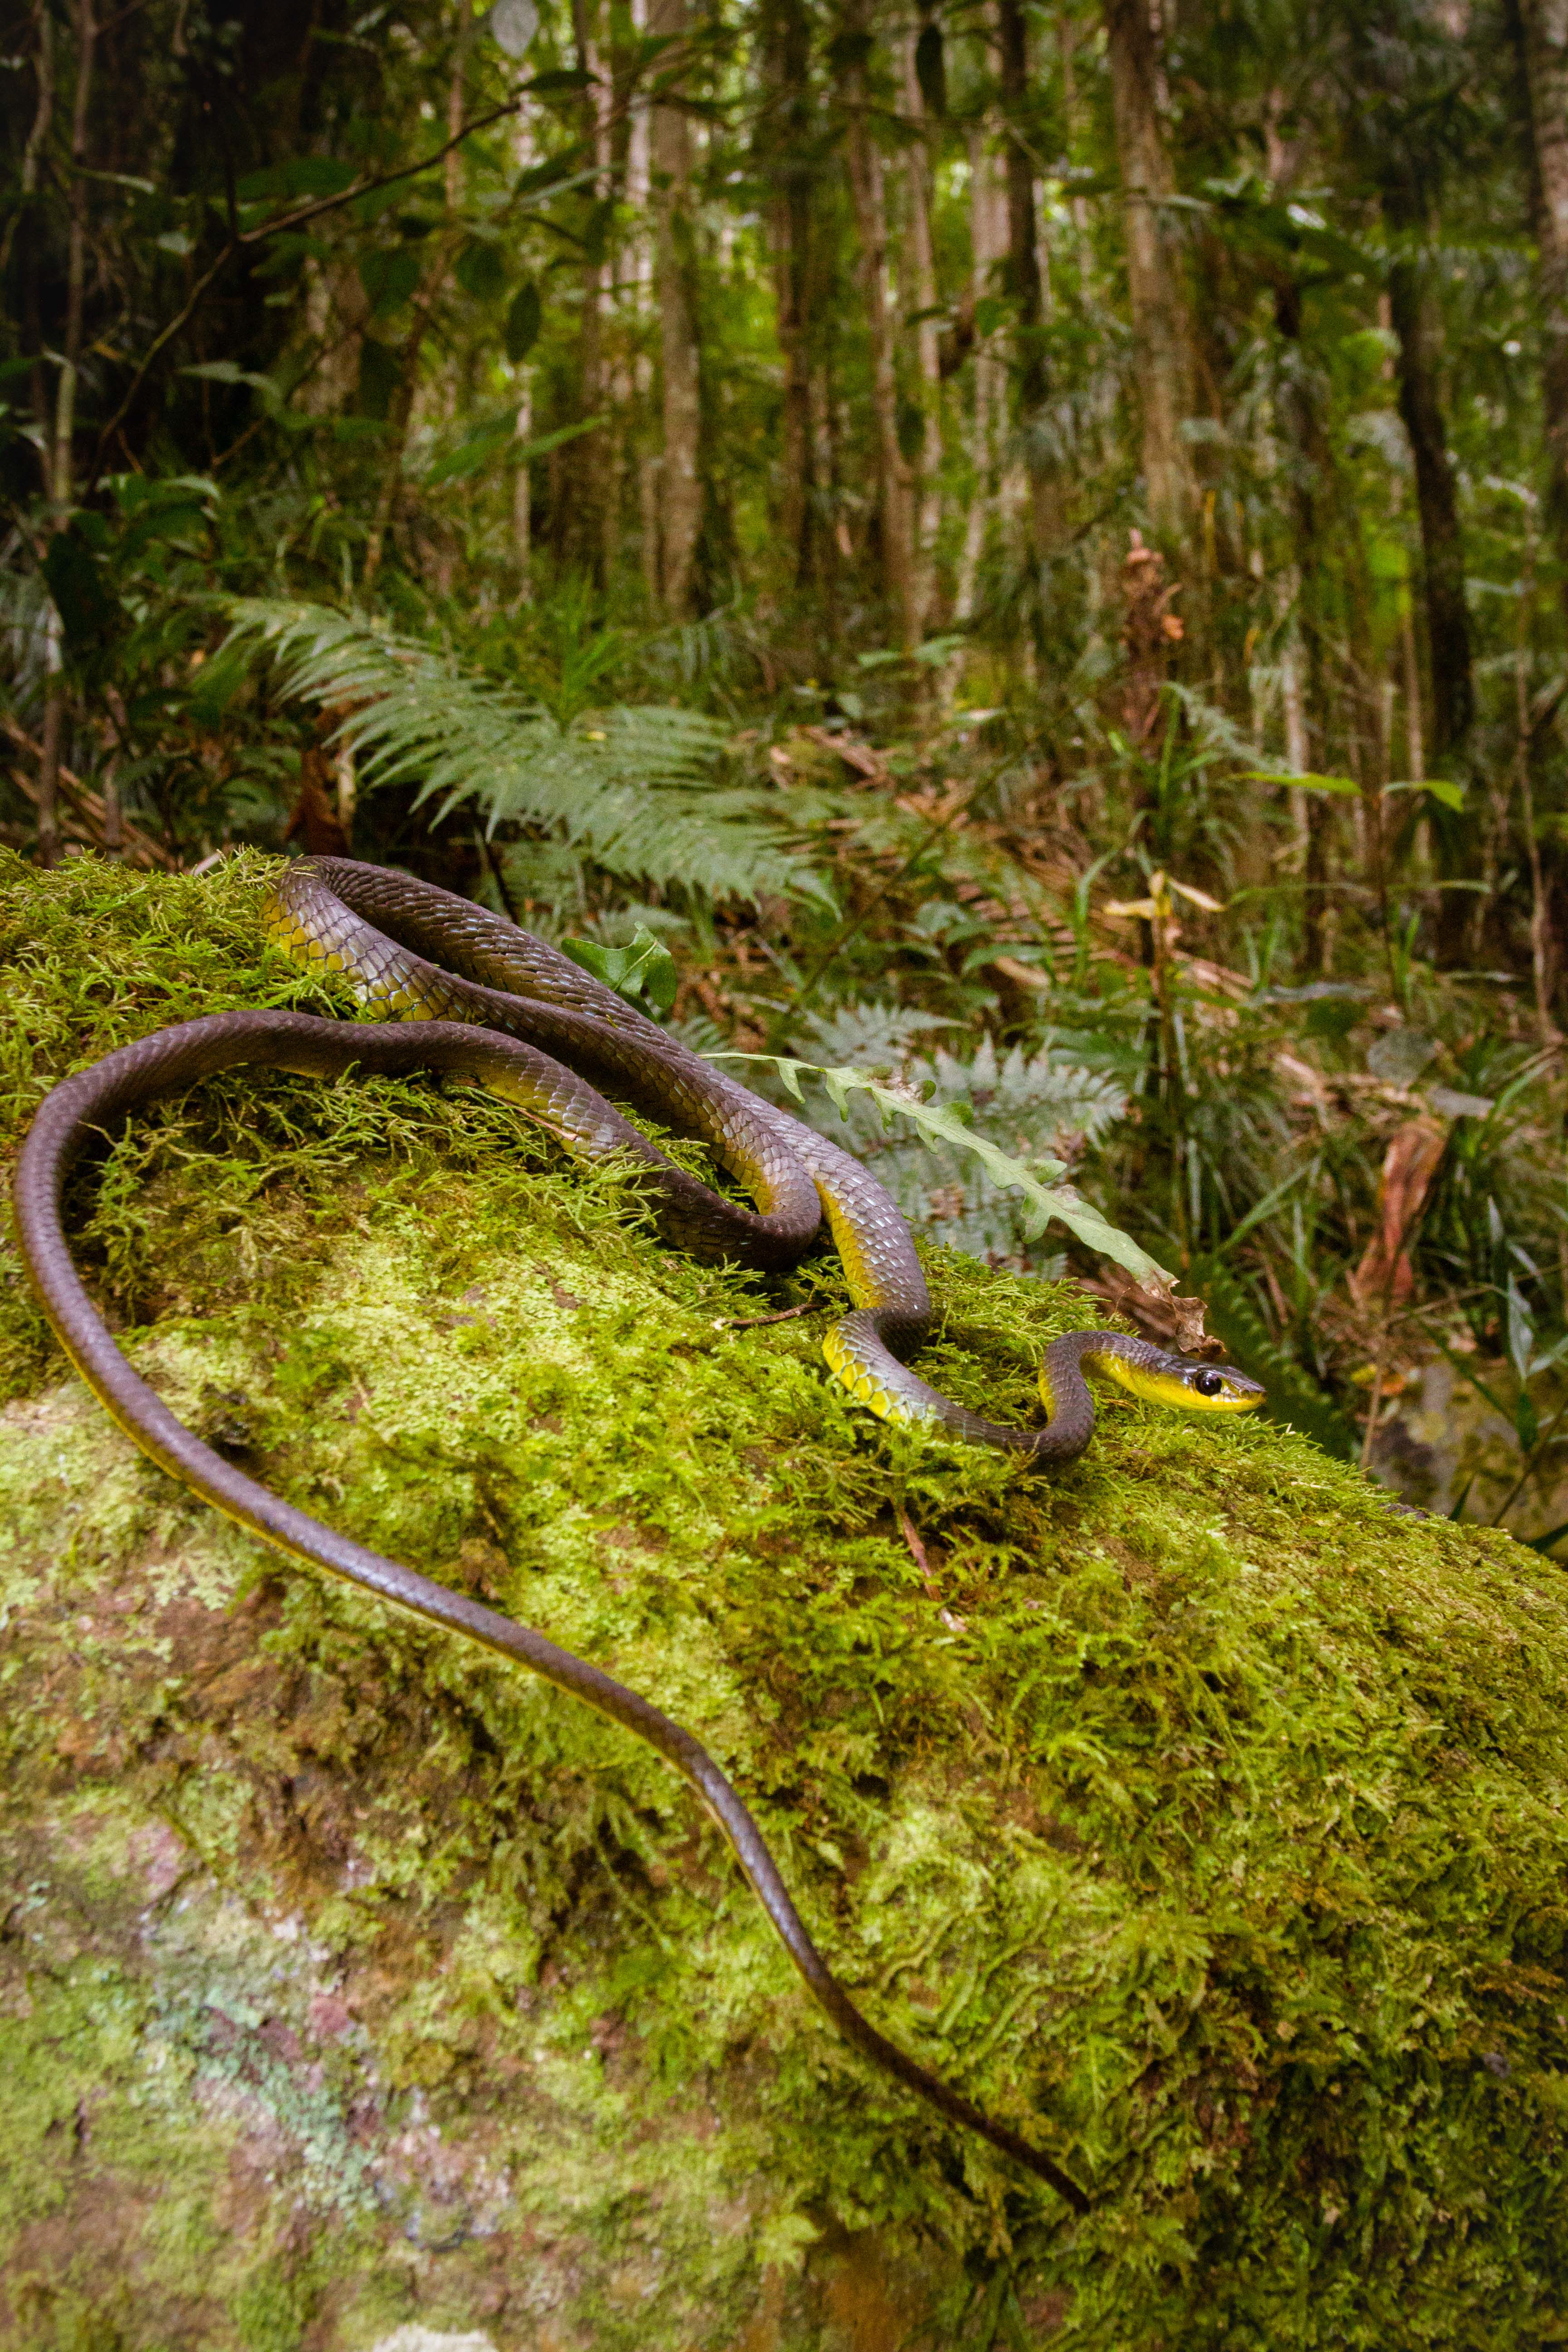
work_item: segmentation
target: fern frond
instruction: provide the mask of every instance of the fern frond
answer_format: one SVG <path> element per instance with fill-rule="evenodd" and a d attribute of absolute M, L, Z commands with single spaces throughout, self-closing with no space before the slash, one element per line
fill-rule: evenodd
<path fill-rule="evenodd" d="M 1126 1105 L 1119 1091 L 1095 1074 L 1048 1068 L 1045 1055 L 1030 1066 L 1016 1049 L 999 1073 L 989 1039 L 968 1066 L 938 1055 L 948 1081 L 946 1099 L 941 1098 L 942 1077 L 916 1063 L 934 1094 L 850 1066 L 829 1067 L 793 1057 L 709 1049 L 704 1059 L 769 1064 L 814 1126 L 831 1133 L 811 1112 L 800 1085 L 802 1075 L 819 1078 L 841 1119 L 850 1125 L 856 1156 L 874 1163 L 878 1176 L 912 1223 L 930 1225 L 937 1214 L 954 1226 L 941 1238 L 976 1255 L 1012 1253 L 1037 1239 L 1053 1221 L 1065 1226 L 1081 1242 L 1153 1286 L 1169 1288 L 1175 1278 L 1077 1192 L 1045 1181 L 1067 1173 L 1065 1162 L 1033 1151 L 1034 1138 L 1015 1132 L 1011 1139 L 1032 1156 L 1026 1160 L 1004 1149 L 975 1115 L 999 1094 L 1006 1102 L 1002 1129 L 1031 1111 L 1062 1129 L 1075 1121 L 1087 1132 L 1109 1123 Z M 896 1119 L 909 1122 L 916 1139 L 893 1126 Z M 932 1189 L 932 1175 L 948 1180 Z"/>
<path fill-rule="evenodd" d="M 230 600 L 231 647 L 272 655 L 286 691 L 319 705 L 348 708 L 336 737 L 353 751 L 363 788 L 412 780 L 442 817 L 461 804 L 477 806 L 489 829 L 511 821 L 545 828 L 619 878 L 699 890 L 711 898 L 827 896 L 810 865 L 789 845 L 763 794 L 718 789 L 710 779 L 727 731 L 710 718 L 671 706 L 619 707 L 560 724 L 547 710 L 494 681 L 473 675 L 432 648 L 323 606 L 266 598 Z"/>
<path fill-rule="evenodd" d="M 865 1068 L 901 1071 L 921 1032 L 956 1027 L 956 1021 L 900 1004 L 864 1001 L 837 1007 L 807 1022 L 808 1033 L 828 1066 L 854 1066 Z"/>

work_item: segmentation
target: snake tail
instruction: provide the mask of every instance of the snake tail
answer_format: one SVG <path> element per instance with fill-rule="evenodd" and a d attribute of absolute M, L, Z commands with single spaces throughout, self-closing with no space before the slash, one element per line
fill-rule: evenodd
<path fill-rule="evenodd" d="M 525 1668 L 647 1744 L 685 1779 L 717 1823 L 810 1995 L 851 2046 L 949 2122 L 969 2130 L 1054 2190 L 1077 2215 L 1089 2210 L 1089 2195 L 1051 2155 L 991 2116 L 873 2027 L 838 1983 L 809 1936 L 758 1827 L 728 1778 L 693 1735 L 631 1690 L 538 1632 L 343 1537 L 249 1478 L 195 1437 L 130 1366 L 94 1306 L 76 1269 L 62 1223 L 63 1191 L 72 1165 L 92 1138 L 137 1105 L 216 1071 L 256 1063 L 331 1076 L 353 1066 L 381 1072 L 432 1067 L 480 1076 L 577 1141 L 599 1117 L 580 1097 L 593 1090 L 519 1041 L 436 1020 L 410 1027 L 351 1024 L 262 1011 L 213 1016 L 168 1029 L 112 1054 L 53 1088 L 36 1116 L 16 1170 L 15 1205 L 23 1259 L 39 1302 L 75 1369 L 127 1435 L 163 1470 L 273 1550 L 326 1572 Z"/>

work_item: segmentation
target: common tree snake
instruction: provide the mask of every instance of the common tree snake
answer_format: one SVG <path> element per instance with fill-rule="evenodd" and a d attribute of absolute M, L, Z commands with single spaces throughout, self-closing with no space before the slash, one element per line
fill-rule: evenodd
<path fill-rule="evenodd" d="M 869 2023 L 837 1981 L 808 1935 L 758 1828 L 729 1780 L 694 1737 L 637 1694 L 535 1632 L 347 1538 L 293 1507 L 197 1440 L 129 1366 L 77 1275 L 60 1217 L 66 1177 L 90 1138 L 141 1103 L 225 1069 L 255 1064 L 319 1076 L 445 1071 L 479 1080 L 588 1160 L 626 1153 L 643 1167 L 665 1237 L 691 1255 L 775 1270 L 795 1264 L 814 1243 L 825 1211 L 854 1305 L 824 1341 L 833 1377 L 873 1413 L 1059 1465 L 1080 1454 L 1095 1424 L 1085 1365 L 1160 1402 L 1229 1412 L 1256 1406 L 1263 1391 L 1237 1370 L 1191 1361 L 1116 1331 L 1077 1331 L 1050 1344 L 1039 1371 L 1048 1425 L 1033 1431 L 992 1424 L 920 1381 L 900 1359 L 928 1333 L 931 1304 L 908 1229 L 893 1202 L 858 1162 L 795 1118 L 747 1092 L 549 945 L 467 900 L 392 871 L 340 859 L 305 859 L 289 866 L 264 905 L 270 937 L 308 968 L 343 973 L 381 1026 L 261 1009 L 216 1014 L 155 1032 L 59 1083 L 40 1106 L 20 1157 L 14 1192 L 23 1256 L 41 1305 L 75 1368 L 128 1435 L 165 1471 L 279 1551 L 329 1571 L 523 1665 L 647 1742 L 689 1781 L 717 1822 L 809 1991 L 850 2042 L 951 2121 L 974 2131 L 1083 2212 L 1090 2199 L 1060 2162 L 945 2084 Z M 601 1088 L 706 1143 L 757 1204 L 741 1207 L 686 1174 L 609 1103 Z"/>

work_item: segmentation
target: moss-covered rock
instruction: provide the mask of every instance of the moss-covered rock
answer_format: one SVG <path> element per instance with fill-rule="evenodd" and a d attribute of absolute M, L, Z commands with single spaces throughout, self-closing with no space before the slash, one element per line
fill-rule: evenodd
<path fill-rule="evenodd" d="M 0 1468 L 5 1613 L 0 2342 L 33 2352 L 349 2352 L 458 2339 L 505 2352 L 892 2352 L 892 2347 L 1531 2347 L 1568 2338 L 1564 1911 L 1568 1614 L 1561 1570 L 1500 1538 L 1392 1517 L 1357 1477 L 1279 1430 L 1108 1405 L 1089 1454 L 1055 1477 L 977 1451 L 900 1440 L 828 1387 L 817 1343 L 841 1293 L 830 1256 L 771 1287 L 683 1263 L 656 1241 L 633 1191 L 563 1166 L 501 1106 L 469 1089 L 237 1074 L 148 1113 L 76 1190 L 82 1259 L 133 1359 L 192 1424 L 300 1505 L 601 1661 L 700 1733 L 752 1803 L 831 1960 L 879 2023 L 1098 2185 L 1086 2221 L 866 2068 L 812 2010 L 706 1818 L 655 1757 L 552 1691 L 265 1555 L 143 1461 L 68 1374 L 6 1260 Z M 82 862 L 44 877 L 2 866 L 0 1050 L 11 1148 L 47 1084 L 120 1042 L 206 1008 L 324 1000 L 258 944 L 258 860 L 162 882 Z M 1082 1300 L 938 1255 L 936 1378 L 987 1411 L 1026 1413 L 1032 1360 Z M 737 1323 L 808 1299 L 796 1320 Z"/>

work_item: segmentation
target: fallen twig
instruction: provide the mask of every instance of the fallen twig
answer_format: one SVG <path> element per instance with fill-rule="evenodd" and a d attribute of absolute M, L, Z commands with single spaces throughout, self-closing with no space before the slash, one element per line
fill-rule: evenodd
<path fill-rule="evenodd" d="M 816 1310 L 818 1302 L 810 1302 L 774 1313 L 745 1318 L 717 1318 L 715 1328 L 741 1329 L 773 1324 L 804 1316 Z"/>
<path fill-rule="evenodd" d="M 106 847 L 106 811 L 103 799 L 62 764 L 57 772 L 58 790 L 88 830 L 89 838 Z M 134 864 L 159 866 L 166 871 L 179 871 L 178 861 L 148 835 L 122 815 L 120 825 L 122 850 Z M 42 761 L 41 748 L 10 718 L 0 718 L 0 726 L 7 739 L 32 761 Z M 40 798 L 37 785 L 18 768 L 10 771 L 23 794 L 37 806 Z"/>

